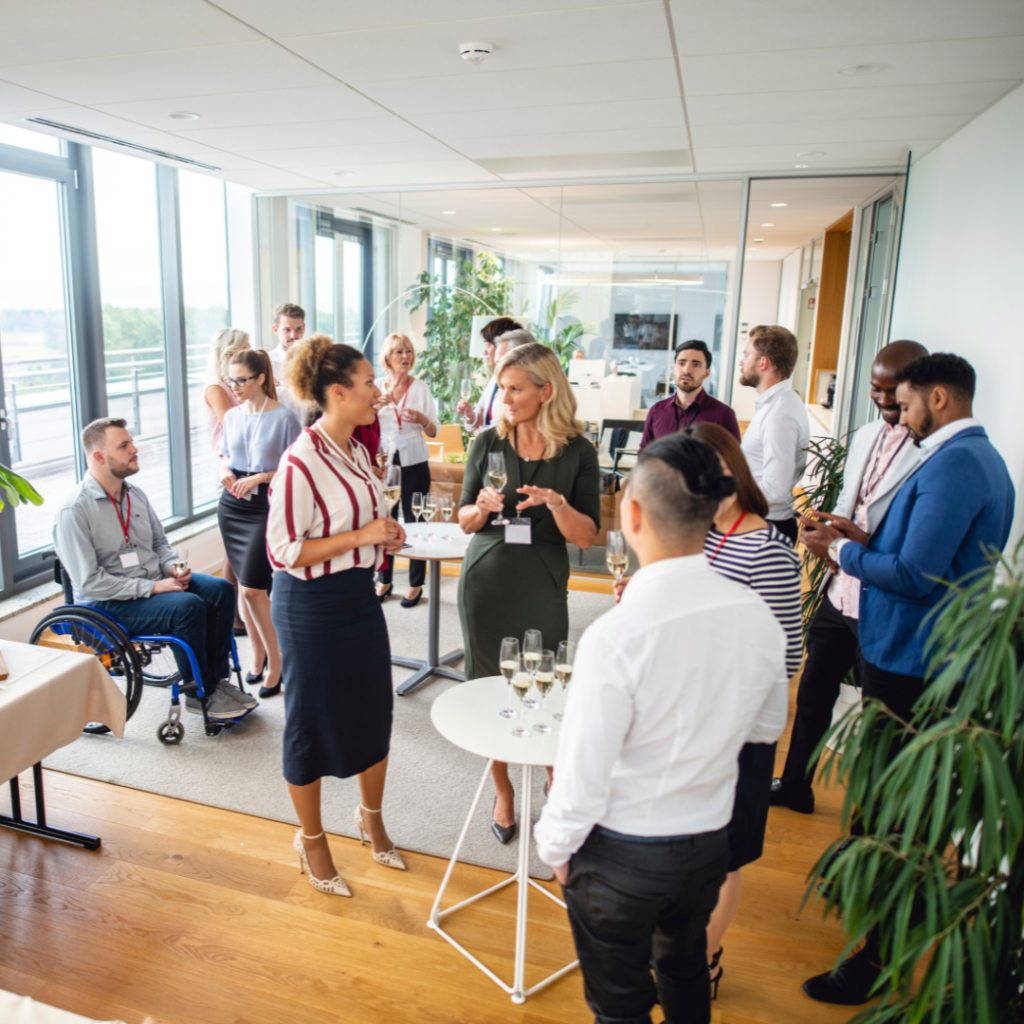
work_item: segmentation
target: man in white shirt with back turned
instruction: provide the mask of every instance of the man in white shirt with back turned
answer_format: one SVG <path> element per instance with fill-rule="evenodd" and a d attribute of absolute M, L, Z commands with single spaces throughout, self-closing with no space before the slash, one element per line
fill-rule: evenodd
<path fill-rule="evenodd" d="M 803 400 L 793 389 L 790 380 L 798 355 L 797 341 L 793 334 L 782 326 L 755 326 L 750 332 L 740 363 L 739 384 L 757 389 L 756 410 L 742 441 L 742 447 L 753 476 L 769 503 L 768 521 L 774 524 L 795 546 L 798 534 L 798 525 L 794 514 L 793 489 L 803 477 L 807 465 L 810 430 L 807 410 Z"/>
<path fill-rule="evenodd" d="M 598 1024 L 648 1024 L 656 998 L 671 1022 L 710 1022 L 710 1000 L 705 931 L 728 867 L 727 827 L 733 811 L 740 749 L 745 742 L 772 743 L 782 734 L 788 712 L 784 633 L 762 597 L 713 571 L 704 554 L 704 542 L 719 502 L 735 488 L 710 446 L 680 433 L 652 441 L 642 452 L 622 504 L 622 528 L 641 565 L 618 605 L 587 630 L 579 643 L 549 799 L 536 829 L 538 852 L 563 885 L 589 1005 Z"/>

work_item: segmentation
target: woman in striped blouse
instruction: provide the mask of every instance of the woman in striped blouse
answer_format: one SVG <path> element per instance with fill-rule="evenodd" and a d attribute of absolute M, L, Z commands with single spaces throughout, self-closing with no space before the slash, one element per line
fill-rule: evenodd
<path fill-rule="evenodd" d="M 350 891 L 336 871 L 321 823 L 320 793 L 322 776 L 358 777 L 362 801 L 354 814 L 357 828 L 370 834 L 374 861 L 389 867 L 406 868 L 383 826 L 382 805 L 392 725 L 393 698 L 389 640 L 382 609 L 374 593 L 373 574 L 387 555 L 402 549 L 405 530 L 386 514 L 382 491 L 367 450 L 351 435 L 358 426 L 372 424 L 380 392 L 374 384 L 373 369 L 361 352 L 320 334 L 292 346 L 284 365 L 284 379 L 298 399 L 317 405 L 324 414 L 312 428 L 307 428 L 282 457 L 275 479 L 267 531 L 267 548 L 276 571 L 271 614 L 281 645 L 286 704 L 283 770 L 301 827 L 293 843 L 315 889 L 349 897 Z M 339 648 L 339 627 L 357 641 Z"/>
<path fill-rule="evenodd" d="M 782 531 L 767 521 L 768 503 L 752 476 L 741 447 L 730 432 L 716 424 L 702 423 L 690 427 L 684 432 L 706 443 L 718 453 L 725 474 L 736 478 L 737 492 L 722 500 L 705 543 L 705 553 L 713 569 L 757 592 L 767 603 L 787 635 L 786 666 L 790 677 L 799 670 L 803 652 L 799 558 Z M 729 871 L 707 929 L 709 976 L 717 996 L 722 939 L 737 909 L 742 889 L 740 868 L 760 858 L 768 816 L 771 781 L 773 777 L 776 745 L 748 743 L 741 749 L 735 805 L 728 829 L 730 849 Z"/>

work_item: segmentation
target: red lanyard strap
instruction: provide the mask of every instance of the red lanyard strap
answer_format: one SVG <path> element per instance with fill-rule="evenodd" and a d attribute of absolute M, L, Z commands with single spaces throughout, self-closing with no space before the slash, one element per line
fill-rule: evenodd
<path fill-rule="evenodd" d="M 113 505 L 122 529 L 126 546 L 130 546 L 129 533 L 129 529 L 131 513 L 131 503 L 130 494 L 126 489 L 125 493 L 127 501 L 127 518 L 123 517 L 121 511 L 119 503 L 108 493 L 106 494 Z"/>
<path fill-rule="evenodd" d="M 729 538 L 737 529 L 744 519 L 747 513 L 744 510 L 739 517 L 721 539 L 713 552 L 708 559 L 709 563 L 713 562 L 722 547 Z"/>
<path fill-rule="evenodd" d="M 406 389 L 400 408 L 396 405 L 396 409 L 395 413 L 399 432 L 401 431 L 402 425 L 402 414 L 401 410 L 405 408 L 411 386 L 411 380 Z"/>

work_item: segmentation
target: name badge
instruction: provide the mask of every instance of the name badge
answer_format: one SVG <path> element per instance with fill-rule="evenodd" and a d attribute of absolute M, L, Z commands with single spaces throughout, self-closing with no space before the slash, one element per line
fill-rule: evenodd
<path fill-rule="evenodd" d="M 511 521 L 505 528 L 505 543 L 529 545 L 532 543 L 532 523 L 530 519 L 522 517 Z"/>
<path fill-rule="evenodd" d="M 119 557 L 122 567 L 127 568 L 135 567 L 140 565 L 140 561 L 138 553 L 136 550 L 131 550 L 120 554 Z"/>
<path fill-rule="evenodd" d="M 392 443 L 394 449 L 401 450 L 408 448 L 409 442 L 408 437 L 402 434 L 397 434 Z"/>

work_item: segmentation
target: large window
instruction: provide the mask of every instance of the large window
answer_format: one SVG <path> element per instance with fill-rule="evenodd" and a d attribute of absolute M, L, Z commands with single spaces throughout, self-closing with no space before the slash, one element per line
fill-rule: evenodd
<path fill-rule="evenodd" d="M 108 415 L 125 418 L 139 450 L 140 472 L 135 479 L 160 517 L 168 518 L 173 510 L 168 429 L 167 367 L 164 336 L 160 242 L 157 209 L 156 166 L 149 162 L 103 150 L 94 150 L 95 199 Z"/>
<path fill-rule="evenodd" d="M 208 506 L 218 499 L 217 464 L 211 449 L 208 430 L 209 411 L 204 396 L 207 383 L 207 364 L 212 340 L 218 331 L 230 325 L 230 307 L 224 182 L 190 172 L 178 171 L 182 274 L 185 317 L 185 333 L 190 421 L 190 461 L 193 509 Z"/>

